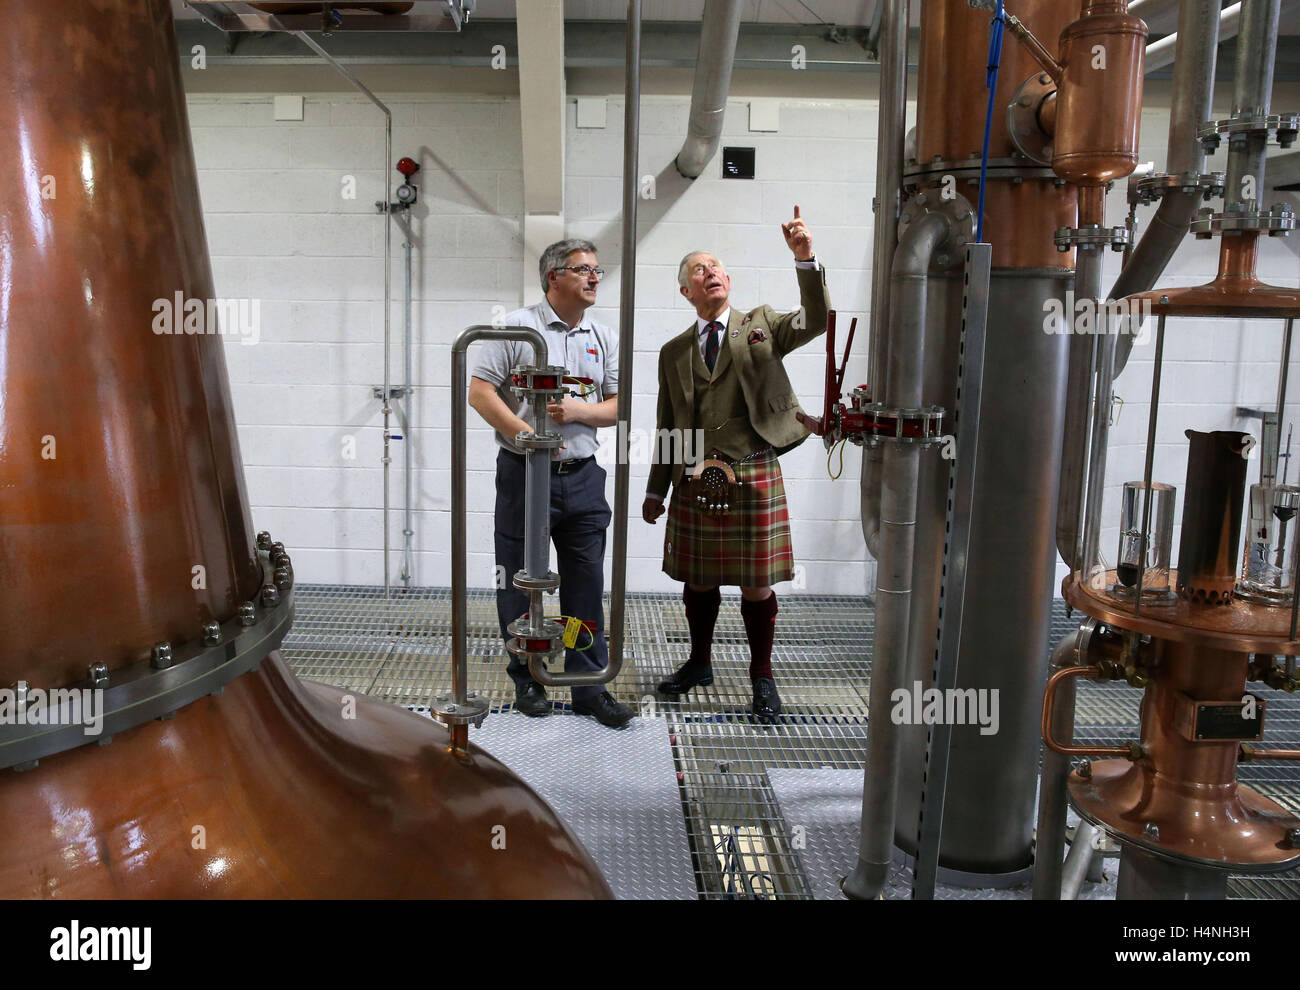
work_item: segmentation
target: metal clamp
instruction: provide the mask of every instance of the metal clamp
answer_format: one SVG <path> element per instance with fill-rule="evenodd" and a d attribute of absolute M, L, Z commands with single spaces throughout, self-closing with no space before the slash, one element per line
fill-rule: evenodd
<path fill-rule="evenodd" d="M 1249 232 L 1266 233 L 1270 236 L 1285 236 L 1296 228 L 1296 213 L 1289 205 L 1278 203 L 1267 211 L 1231 212 L 1216 213 L 1208 209 L 1202 210 L 1200 216 L 1191 222 L 1190 230 L 1198 239 L 1207 239 L 1216 234 L 1236 234 Z"/>
<path fill-rule="evenodd" d="M 1108 247 L 1117 252 L 1123 250 L 1132 242 L 1132 232 L 1124 226 L 1104 227 L 1097 225 L 1088 225 L 1078 228 L 1062 227 L 1055 230 L 1054 243 L 1059 252 L 1064 253 L 1074 248 L 1085 250 L 1102 250 Z"/>
<path fill-rule="evenodd" d="M 560 578 L 554 571 L 548 571 L 544 578 L 534 578 L 529 576 L 526 571 L 520 570 L 513 576 L 513 583 L 516 588 L 525 592 L 535 590 L 546 592 L 552 592 L 558 588 L 560 583 Z"/>
<path fill-rule="evenodd" d="M 1136 192 L 1135 199 L 1145 206 L 1163 198 L 1169 191 L 1179 191 L 1190 194 L 1199 190 L 1205 200 L 1224 195 L 1226 173 L 1218 172 L 1154 173 L 1141 177 L 1134 183 Z"/>
<path fill-rule="evenodd" d="M 507 645 L 507 651 L 526 662 L 533 660 L 547 661 L 557 658 L 565 649 L 563 641 L 564 625 L 558 620 L 544 618 L 537 622 L 530 614 L 527 619 L 521 618 L 507 625 L 507 632 L 513 637 Z"/>
<path fill-rule="evenodd" d="M 564 379 L 567 375 L 567 369 L 561 366 L 540 366 L 519 365 L 511 369 L 511 389 L 518 397 L 528 399 L 532 405 L 537 405 L 536 400 L 557 398 L 564 393 Z"/>
<path fill-rule="evenodd" d="M 1275 137 L 1280 147 L 1289 148 L 1295 141 L 1300 130 L 1300 114 L 1263 114 L 1243 113 L 1231 117 L 1208 122 L 1199 129 L 1197 135 L 1207 153 L 1216 152 L 1224 135 L 1230 138 L 1256 136 Z"/>
<path fill-rule="evenodd" d="M 942 407 L 894 408 L 881 403 L 869 402 L 866 390 L 859 388 L 852 392 L 854 410 L 862 418 L 854 417 L 853 433 L 847 435 L 847 439 L 867 447 L 874 447 L 883 441 L 926 447 L 942 442 L 942 424 L 945 411 Z"/>
<path fill-rule="evenodd" d="M 52 690 L 39 724 L 27 724 L 25 717 L 16 724 L 0 725 L 0 768 L 31 767 L 41 758 L 107 739 L 150 721 L 171 716 L 194 701 L 220 691 L 224 685 L 259 666 L 269 653 L 280 646 L 293 622 L 291 563 L 282 549 L 266 549 L 260 536 L 258 553 L 263 581 L 251 600 L 242 604 L 234 616 L 222 623 L 208 622 L 196 638 L 181 644 L 151 644 L 149 658 L 110 670 L 102 660 L 91 664 L 88 679 Z M 95 734 L 87 734 L 86 701 L 86 691 L 101 692 L 95 703 L 103 720 Z M 281 584 L 273 601 L 264 596 L 266 589 L 276 591 L 276 570 L 287 572 L 291 580 Z M 171 665 L 158 663 L 165 654 Z"/>

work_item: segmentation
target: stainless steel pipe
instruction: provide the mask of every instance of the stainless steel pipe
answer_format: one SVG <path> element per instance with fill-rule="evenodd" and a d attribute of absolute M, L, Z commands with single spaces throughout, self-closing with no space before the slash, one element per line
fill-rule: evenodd
<path fill-rule="evenodd" d="M 889 324 L 890 274 L 898 233 L 906 125 L 908 22 L 907 0 L 881 0 L 877 7 L 881 20 L 879 39 L 881 69 L 878 125 L 877 186 L 873 248 L 868 377 L 874 395 L 884 396 L 886 383 L 886 329 Z M 864 537 L 868 552 L 879 559 L 880 490 L 883 450 L 878 445 L 864 450 L 861 480 L 861 512 Z"/>
<path fill-rule="evenodd" d="M 1063 860 L 1065 844 L 1067 799 L 1067 779 L 1070 772 L 1070 759 L 1044 747 L 1039 790 L 1033 882 L 1033 899 L 1058 899 L 1062 898 Z M 1072 741 L 1075 712 L 1075 680 L 1068 679 L 1058 685 L 1051 727 L 1053 738 L 1067 742 Z M 1053 651 L 1050 663 L 1049 676 L 1064 668 L 1078 665 L 1079 644 L 1083 625 L 1064 636 Z"/>
<path fill-rule="evenodd" d="M 1281 0 L 1244 0 L 1235 65 L 1233 115 L 1265 115 L 1269 112 L 1273 83 Z M 1266 134 L 1232 135 L 1229 142 L 1225 190 L 1225 210 L 1229 212 L 1259 210 L 1261 205 L 1259 199 L 1265 192 L 1265 159 L 1268 142 Z M 1247 197 L 1242 190 L 1248 182 L 1254 185 L 1255 197 Z"/>
<path fill-rule="evenodd" d="M 1101 334 L 1072 334 L 1068 337 L 1069 363 L 1056 528 L 1057 549 L 1063 559 L 1073 570 L 1081 566 L 1083 503 L 1086 481 L 1091 464 L 1088 427 L 1090 403 L 1089 394 L 1098 363 Z M 1075 290 L 1077 299 L 1098 299 L 1101 290 L 1102 250 L 1081 248 L 1077 252 Z M 1073 320 L 1073 313 L 1066 315 L 1067 320 Z"/>
<path fill-rule="evenodd" d="M 1178 59 L 1177 49 L 1179 34 L 1174 32 L 1147 46 L 1145 54 L 1145 67 L 1144 71 L 1148 74 L 1176 63 Z M 1237 36 L 1243 3 L 1236 3 L 1218 12 L 1219 24 L 1219 37 L 1221 41 Z"/>
<path fill-rule="evenodd" d="M 859 859 L 854 873 L 844 881 L 844 893 L 856 899 L 875 899 L 882 893 L 892 861 L 903 733 L 891 718 L 893 691 L 904 687 L 908 671 L 910 612 L 921 448 L 911 445 L 885 443 L 881 489 L 880 554 L 876 594 L 876 622 L 868 719 L 869 733 L 865 775 Z M 952 223 L 944 214 L 928 213 L 917 219 L 902 236 L 892 265 L 888 387 L 883 400 L 893 408 L 916 408 L 923 404 L 923 358 L 926 346 L 928 273 L 932 260 L 952 234 Z"/>
<path fill-rule="evenodd" d="M 1220 30 L 1219 0 L 1183 0 L 1175 44 L 1176 49 L 1166 170 L 1170 174 L 1203 173 L 1206 165 L 1204 150 L 1196 136 L 1198 129 L 1211 117 Z M 1183 241 L 1203 201 L 1200 189 L 1187 191 L 1173 190 L 1167 192 L 1109 294 L 1115 300 L 1152 288 Z M 1115 376 L 1124 371 L 1133 343 L 1131 335 L 1123 335 L 1116 341 Z"/>
<path fill-rule="evenodd" d="M 1060 894 L 1061 900 L 1076 900 L 1084 881 L 1088 877 L 1096 849 L 1096 844 L 1101 834 L 1097 828 L 1085 820 L 1081 820 L 1077 826 L 1062 871 Z"/>
<path fill-rule="evenodd" d="M 716 153 L 720 142 L 743 8 L 742 0 L 706 0 L 703 13 L 687 135 L 676 159 L 676 167 L 682 176 L 693 179 L 698 177 Z"/>
<path fill-rule="evenodd" d="M 538 331 L 524 327 L 495 328 L 488 325 L 475 325 L 464 330 L 452 345 L 451 473 L 452 665 L 454 702 L 464 705 L 467 695 L 467 579 L 466 530 L 467 526 L 466 467 L 468 391 L 467 378 L 467 350 L 473 342 L 484 339 L 521 341 L 532 347 L 535 367 L 548 365 L 548 347 Z M 549 450 L 529 452 L 530 463 L 539 458 L 546 470 L 544 490 L 549 495 Z M 531 534 L 525 531 L 526 547 Z"/>

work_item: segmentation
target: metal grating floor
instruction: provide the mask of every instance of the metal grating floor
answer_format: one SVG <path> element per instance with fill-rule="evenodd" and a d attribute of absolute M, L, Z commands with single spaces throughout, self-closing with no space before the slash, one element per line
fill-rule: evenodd
<path fill-rule="evenodd" d="M 809 898 L 814 893 L 803 873 L 769 776 L 769 770 L 861 769 L 865 754 L 874 611 L 868 598 L 783 595 L 773 663 L 785 710 L 776 725 L 756 723 L 749 715 L 748 651 L 737 596 L 724 596 L 715 633 L 714 684 L 675 701 L 657 697 L 654 685 L 688 657 L 689 641 L 680 599 L 675 595 L 641 594 L 627 597 L 628 648 L 623 672 L 611 691 L 620 701 L 637 707 L 643 718 L 662 719 L 669 736 L 699 897 L 712 899 Z M 295 589 L 296 620 L 282 653 L 298 675 L 342 686 L 406 706 L 427 706 L 434 695 L 450 690 L 450 593 L 448 589 L 394 590 L 389 600 L 372 587 L 301 585 Z M 470 686 L 491 699 L 494 712 L 510 710 L 514 688 L 505 671 L 506 655 L 498 633 L 493 592 L 471 590 L 468 603 Z M 1083 683 L 1078 686 L 1076 740 L 1115 743 L 1135 736 L 1139 693 L 1122 685 Z M 1300 766 L 1243 765 L 1241 779 L 1300 814 Z M 1269 745 L 1300 748 L 1300 700 L 1265 689 L 1269 702 Z M 1267 878 L 1233 877 L 1228 895 L 1250 898 L 1300 898 L 1300 870 Z M 1058 600 L 1053 616 L 1052 643 L 1074 626 Z M 552 691 L 553 706 L 566 710 L 568 698 Z"/>

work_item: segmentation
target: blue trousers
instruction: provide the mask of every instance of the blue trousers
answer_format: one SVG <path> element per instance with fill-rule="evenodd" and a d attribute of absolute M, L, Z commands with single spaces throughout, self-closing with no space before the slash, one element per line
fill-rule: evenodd
<path fill-rule="evenodd" d="M 594 624 L 596 634 L 590 649 L 566 649 L 565 672 L 584 672 L 602 669 L 609 662 L 604 633 L 603 594 L 603 567 L 607 529 L 613 515 L 605 498 L 606 472 L 593 460 L 566 474 L 550 473 L 550 529 L 558 560 L 560 613 Z M 498 616 L 503 640 L 510 642 L 507 626 L 530 608 L 528 596 L 513 586 L 513 577 L 524 565 L 525 467 L 521 460 L 501 448 L 497 459 L 495 521 L 495 560 L 506 587 L 497 587 Z M 518 686 L 532 681 L 526 663 L 512 655 L 507 671 Z M 573 699 L 584 700 L 598 695 L 606 688 L 598 685 L 572 688 Z M 580 632 L 576 646 L 583 647 L 588 638 L 586 632 Z"/>

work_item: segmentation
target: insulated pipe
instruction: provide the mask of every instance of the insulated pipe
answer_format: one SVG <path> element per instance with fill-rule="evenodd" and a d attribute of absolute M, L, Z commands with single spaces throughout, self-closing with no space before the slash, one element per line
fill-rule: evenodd
<path fill-rule="evenodd" d="M 676 159 L 676 167 L 683 177 L 696 179 L 716 153 L 720 142 L 743 8 L 742 0 L 706 0 L 703 13 L 687 136 Z"/>
<path fill-rule="evenodd" d="M 1197 130 L 1211 117 L 1220 29 L 1219 0 L 1183 0 L 1178 25 L 1166 170 L 1171 174 L 1200 173 L 1205 170 L 1205 153 L 1197 137 Z M 1110 292 L 1110 298 L 1117 300 L 1152 288 L 1185 238 L 1202 202 L 1201 189 L 1168 191 Z M 1123 371 L 1133 344 L 1132 335 L 1122 333 L 1116 341 L 1115 376 Z M 1147 68 L 1151 66 L 1149 46 Z"/>
<path fill-rule="evenodd" d="M 847 895 L 856 899 L 876 899 L 882 892 L 891 866 L 902 748 L 902 731 L 891 719 L 893 691 L 904 687 L 908 671 L 910 609 L 921 448 L 887 441 L 883 461 L 880 540 L 875 635 L 868 722 L 869 732 L 858 865 L 842 886 Z M 914 222 L 902 236 L 892 264 L 888 387 L 883 401 L 892 408 L 917 408 L 923 404 L 923 359 L 926 342 L 928 271 L 933 258 L 953 233 L 951 221 L 943 214 L 927 213 Z"/>
<path fill-rule="evenodd" d="M 1246 0 L 1243 6 L 1237 50 L 1234 86 L 1233 115 L 1267 115 L 1271 102 L 1281 0 Z M 1268 141 L 1264 133 L 1234 136 L 1230 137 L 1225 184 L 1225 211 L 1230 212 L 1256 210 L 1260 208 L 1259 197 L 1264 193 L 1265 163 Z M 1253 181 L 1255 196 L 1248 199 L 1243 193 L 1243 181 Z"/>
<path fill-rule="evenodd" d="M 1067 779 L 1070 772 L 1070 760 L 1044 747 L 1039 793 L 1032 895 L 1034 899 L 1058 899 L 1062 897 L 1063 855 L 1065 844 L 1067 802 Z M 1068 680 L 1058 688 L 1051 729 L 1055 738 L 1072 741 L 1075 705 L 1075 685 L 1073 680 Z M 1050 666 L 1052 673 L 1077 665 L 1081 627 L 1061 638 L 1051 657 Z"/>
<path fill-rule="evenodd" d="M 390 507 L 390 475 L 391 457 L 390 450 L 391 382 L 390 378 L 391 332 L 391 236 L 392 212 L 389 203 L 387 176 L 392 163 L 392 115 L 390 109 L 364 84 L 305 32 L 297 31 L 292 33 L 328 63 L 382 111 L 385 116 L 385 141 L 384 158 L 380 171 L 383 197 L 382 209 L 385 216 L 383 325 L 384 329 L 383 391 L 382 400 L 384 450 L 382 459 L 383 467 L 383 543 L 384 599 L 390 596 L 389 556 L 390 552 L 390 536 L 388 522 Z"/>
<path fill-rule="evenodd" d="M 872 267 L 873 271 L 868 379 L 874 396 L 884 396 L 886 384 L 886 350 L 885 330 L 889 325 L 890 270 L 897 242 L 906 126 L 908 15 L 907 0 L 880 0 L 877 9 L 881 16 L 880 45 L 880 96 L 878 126 L 877 187 Z M 868 553 L 879 559 L 880 481 L 883 452 L 880 444 L 865 450 L 861 481 L 861 506 L 863 531 Z"/>

